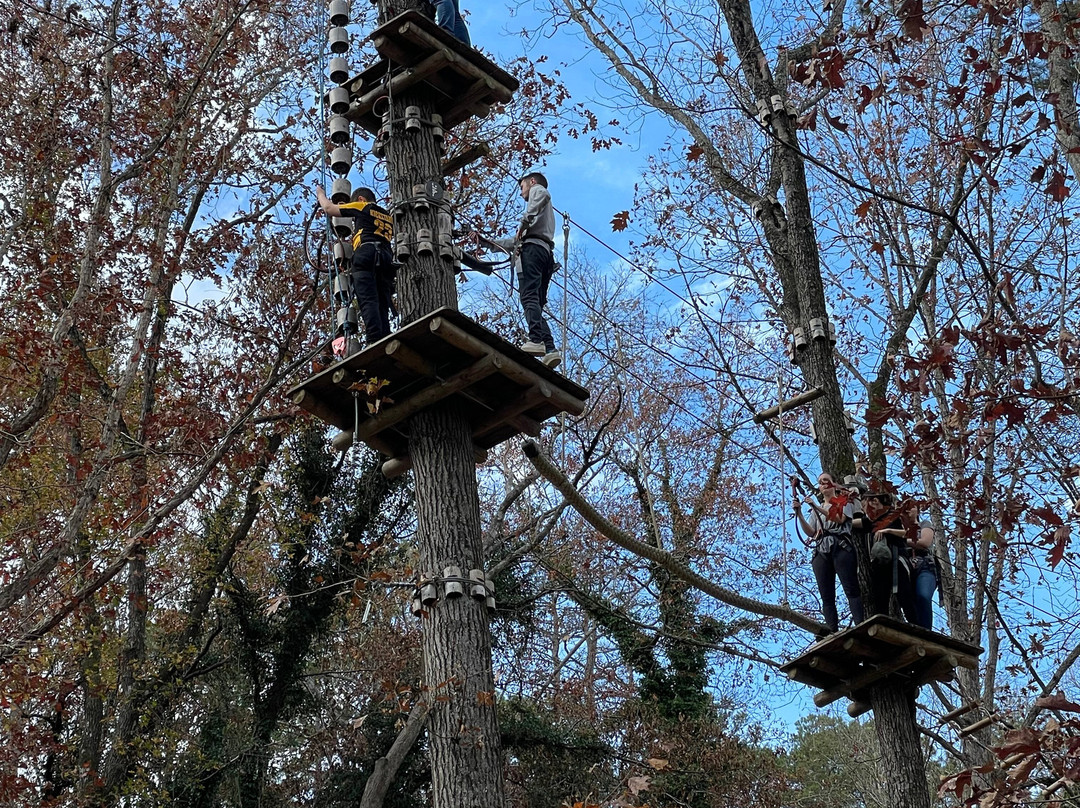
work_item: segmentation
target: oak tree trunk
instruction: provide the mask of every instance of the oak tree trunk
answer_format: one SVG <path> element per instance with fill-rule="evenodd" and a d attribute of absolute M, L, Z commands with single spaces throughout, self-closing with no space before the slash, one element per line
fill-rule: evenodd
<path fill-rule="evenodd" d="M 424 684 L 432 709 L 427 723 L 434 808 L 501 808 L 505 805 L 500 742 L 496 719 L 489 625 L 484 601 L 465 597 L 438 600 L 422 617 Z M 453 565 L 465 571 L 483 568 L 480 512 L 470 427 L 462 409 L 452 402 L 444 402 L 414 416 L 409 425 L 417 514 L 416 538 L 421 574 L 427 577 L 440 576 L 445 567 Z M 406 135 L 401 125 L 395 125 L 386 152 L 396 230 L 414 234 L 421 228 L 438 231 L 435 210 L 417 210 L 407 203 L 417 185 L 440 179 L 440 155 L 430 127 Z M 441 307 L 457 307 L 456 276 L 451 264 L 435 255 L 417 256 L 414 251 L 397 274 L 398 305 L 402 325 Z M 392 119 L 402 120 L 407 106 L 419 106 L 421 118 L 429 120 L 433 109 L 418 93 L 407 91 L 392 97 Z M 410 7 L 424 12 L 424 2 L 379 0 L 380 25 Z"/>

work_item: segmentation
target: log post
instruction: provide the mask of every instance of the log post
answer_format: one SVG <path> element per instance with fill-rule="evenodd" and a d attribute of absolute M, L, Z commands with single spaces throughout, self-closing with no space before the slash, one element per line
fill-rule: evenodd
<path fill-rule="evenodd" d="M 422 619 L 423 682 L 432 708 L 427 722 L 434 808 L 462 808 L 466 806 L 502 808 L 506 805 L 502 773 L 502 753 L 496 718 L 490 632 L 484 602 L 468 598 L 440 599 L 425 610 Z M 421 569 L 435 571 L 453 565 L 465 569 L 484 569 L 480 513 L 471 430 L 461 406 L 445 399 L 409 418 L 409 452 L 414 480 L 417 515 L 416 539 Z M 436 207 L 410 205 L 415 187 L 442 180 L 441 157 L 432 128 L 426 125 L 407 133 L 401 123 L 395 123 L 385 149 L 396 230 L 400 232 L 439 231 Z M 398 273 L 397 288 L 403 326 L 444 305 L 457 309 L 456 277 L 452 265 L 434 252 L 420 256 L 415 248 Z M 421 120 L 432 120 L 432 105 L 416 85 L 392 95 L 391 120 L 404 119 L 409 106 L 419 107 Z M 409 9 L 425 12 L 419 0 L 378 0 L 380 25 Z M 395 349 L 401 360 L 408 362 L 407 352 Z"/>

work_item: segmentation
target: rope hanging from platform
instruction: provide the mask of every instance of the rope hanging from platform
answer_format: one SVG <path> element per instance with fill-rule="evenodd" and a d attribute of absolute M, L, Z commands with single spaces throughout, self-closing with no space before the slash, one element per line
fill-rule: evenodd
<path fill-rule="evenodd" d="M 630 552 L 653 561 L 704 593 L 728 605 L 753 613 L 784 620 L 819 637 L 829 633 L 828 627 L 799 612 L 786 607 L 748 598 L 706 579 L 662 549 L 642 542 L 617 527 L 601 515 L 584 498 L 562 471 L 555 466 L 533 439 L 523 443 L 523 452 L 540 474 L 552 484 L 584 519 L 604 536 Z"/>

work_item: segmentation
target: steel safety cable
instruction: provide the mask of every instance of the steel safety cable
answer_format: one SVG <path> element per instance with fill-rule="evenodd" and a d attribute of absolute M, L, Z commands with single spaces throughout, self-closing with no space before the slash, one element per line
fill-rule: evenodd
<path fill-rule="evenodd" d="M 738 440 L 730 433 L 712 424 L 657 386 L 654 379 L 650 379 L 632 369 L 630 362 L 622 362 L 599 346 L 594 344 L 584 335 L 567 324 L 567 332 L 592 349 L 609 364 L 621 370 L 636 381 L 644 389 L 650 389 L 674 408 L 700 424 L 707 434 L 713 436 L 723 435 L 735 447 L 752 456 L 766 467 L 775 470 L 780 469 L 774 461 L 761 453 L 759 449 L 750 446 Z M 738 429 L 752 423 L 752 417 L 743 420 L 734 425 L 733 429 Z M 593 311 L 614 326 L 614 322 L 605 315 L 594 308 Z M 708 386 L 706 382 L 699 377 L 693 377 L 704 386 Z M 500 281 L 509 287 L 509 283 L 504 278 L 499 277 Z M 575 295 L 575 298 L 589 306 L 588 302 Z"/>
<path fill-rule="evenodd" d="M 324 35 L 324 39 L 318 62 L 319 118 L 321 126 L 325 129 L 328 124 L 326 105 L 326 76 L 328 68 L 328 55 L 330 46 L 328 0 L 322 0 L 320 21 Z M 328 333 L 332 335 L 336 332 L 336 322 L 334 292 L 334 273 L 327 271 L 327 290 Z M 321 131 L 319 139 L 320 186 L 325 190 L 327 177 L 325 146 L 326 131 Z M 333 220 L 325 216 L 326 224 L 324 240 L 330 255 L 334 256 L 332 235 L 334 231 Z M 318 270 L 316 276 L 316 284 L 320 281 Z"/>
<path fill-rule="evenodd" d="M 684 297 L 649 270 L 624 255 L 617 249 L 586 228 L 566 211 L 553 207 L 553 210 L 559 213 L 583 233 L 616 256 L 631 268 L 640 273 L 678 300 L 689 307 L 699 309 L 694 303 Z M 701 312 L 701 316 L 729 334 L 744 343 L 747 349 L 762 356 L 762 358 L 778 367 L 782 367 L 782 363 L 770 354 L 764 351 L 749 340 L 733 331 L 730 327 L 705 312 Z M 495 160 L 491 160 L 495 165 L 505 176 L 511 177 L 515 176 L 504 165 Z M 766 382 L 771 383 L 771 379 L 757 379 Z"/>

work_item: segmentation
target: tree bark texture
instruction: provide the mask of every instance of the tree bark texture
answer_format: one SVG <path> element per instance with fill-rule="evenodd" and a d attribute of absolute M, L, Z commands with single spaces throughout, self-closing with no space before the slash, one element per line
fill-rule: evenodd
<path fill-rule="evenodd" d="M 806 329 L 809 345 L 797 360 L 808 386 L 820 387 L 825 393 L 813 403 L 813 421 L 817 435 L 822 471 L 838 477 L 855 472 L 853 446 L 847 430 L 842 397 L 830 342 L 810 338 L 809 319 L 828 317 L 811 201 L 807 184 L 804 161 L 794 122 L 784 114 L 773 116 L 773 128 L 777 142 L 780 179 L 787 224 L 767 231 L 771 249 L 786 259 L 777 263 L 784 292 L 784 317 L 789 327 L 796 324 Z M 913 694 L 902 689 L 902 684 L 887 681 L 875 688 L 872 695 L 876 731 L 882 749 L 894 808 L 930 808 L 930 796 L 926 785 L 924 757 L 918 739 Z M 752 11 L 748 0 L 720 0 L 719 5 L 741 63 L 743 74 L 755 97 L 766 102 L 777 93 L 787 102 L 786 88 L 779 85 L 767 68 L 768 61 L 754 27 Z M 868 585 L 868 553 L 859 553 L 860 585 L 865 599 L 870 594 Z"/>
<path fill-rule="evenodd" d="M 425 684 L 433 707 L 428 726 L 435 808 L 501 808 L 504 804 L 501 751 L 496 719 L 489 625 L 484 602 L 467 597 L 442 599 L 424 611 L 422 644 Z M 464 570 L 482 568 L 480 514 L 470 433 L 463 414 L 451 406 L 419 413 L 411 422 L 410 450 L 413 454 L 418 526 L 417 538 L 422 574 L 433 576 L 452 564 Z"/>
<path fill-rule="evenodd" d="M 505 804 L 501 748 L 496 718 L 489 623 L 484 602 L 467 596 L 445 600 L 439 586 L 440 599 L 423 612 L 422 646 L 426 697 L 431 704 L 428 728 L 434 808 L 502 808 Z M 423 577 L 441 576 L 444 568 L 453 564 L 464 571 L 483 568 L 480 510 L 471 436 L 466 416 L 456 404 L 447 401 L 413 416 L 409 424 L 417 514 L 417 546 Z M 430 127 L 406 135 L 402 124 L 395 124 L 386 151 L 396 232 L 411 234 L 405 240 L 415 242 L 415 233 L 422 228 L 439 232 L 436 208 L 419 208 L 409 203 L 415 186 L 440 179 L 440 154 Z M 452 264 L 436 255 L 418 256 L 415 247 L 398 274 L 397 287 L 401 323 L 408 323 L 442 306 L 457 308 L 456 276 Z M 401 120 L 408 105 L 419 106 L 421 119 L 431 119 L 432 108 L 419 94 L 406 92 L 391 99 L 391 118 Z M 380 24 L 409 7 L 424 12 L 422 3 L 381 0 Z"/>
<path fill-rule="evenodd" d="M 887 680 L 871 689 L 870 698 L 874 714 L 875 728 L 881 751 L 884 770 L 887 774 L 886 787 L 889 798 L 888 804 L 894 808 L 931 808 L 931 798 L 916 721 L 914 690 Z"/>

